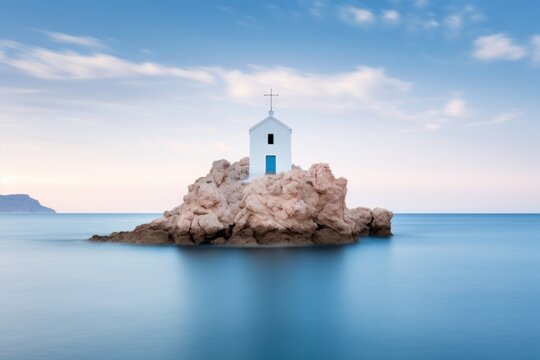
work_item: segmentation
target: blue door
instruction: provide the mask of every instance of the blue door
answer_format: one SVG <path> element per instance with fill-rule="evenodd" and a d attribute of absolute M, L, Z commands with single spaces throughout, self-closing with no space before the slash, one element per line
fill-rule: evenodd
<path fill-rule="evenodd" d="M 276 172 L 276 156 L 274 155 L 267 155 L 266 158 L 266 174 L 275 174 Z"/>

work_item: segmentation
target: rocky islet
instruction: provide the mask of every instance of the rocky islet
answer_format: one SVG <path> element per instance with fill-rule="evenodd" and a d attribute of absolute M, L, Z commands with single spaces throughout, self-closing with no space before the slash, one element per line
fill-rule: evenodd
<path fill-rule="evenodd" d="M 335 178 L 328 164 L 314 164 L 306 171 L 294 165 L 290 171 L 249 179 L 249 157 L 232 164 L 225 160 L 215 161 L 209 173 L 190 185 L 181 205 L 165 212 L 162 217 L 147 224 L 139 225 L 132 231 L 116 232 L 106 236 L 94 235 L 91 240 L 141 244 L 214 245 L 254 246 L 259 245 L 322 245 L 351 243 L 362 236 L 391 236 L 392 212 L 379 208 L 372 209 L 361 207 L 348 209 L 345 204 L 347 181 L 344 177 Z"/>

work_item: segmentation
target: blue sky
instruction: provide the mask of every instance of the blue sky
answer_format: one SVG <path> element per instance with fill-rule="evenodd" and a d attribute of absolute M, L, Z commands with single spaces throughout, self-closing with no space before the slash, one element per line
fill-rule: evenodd
<path fill-rule="evenodd" d="M 281 94 L 275 104 L 276 115 L 293 128 L 293 162 L 307 168 L 313 162 L 329 162 L 335 174 L 349 179 L 349 206 L 383 206 L 399 212 L 540 212 L 539 113 L 537 98 L 540 91 L 540 29 L 535 18 L 540 10 L 536 1 L 521 1 L 517 7 L 502 1 L 430 1 L 426 0 L 235 2 L 172 1 L 19 1 L 0 1 L 0 193 L 29 193 L 60 211 L 161 211 L 178 204 L 188 184 L 206 172 L 214 159 L 236 160 L 248 154 L 248 127 L 265 116 L 269 104 L 262 95 L 271 87 Z"/>

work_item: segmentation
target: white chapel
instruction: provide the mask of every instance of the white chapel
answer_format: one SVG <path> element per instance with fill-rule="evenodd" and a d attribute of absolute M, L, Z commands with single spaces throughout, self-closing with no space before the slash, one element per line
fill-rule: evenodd
<path fill-rule="evenodd" d="M 272 105 L 272 97 L 280 94 L 273 94 L 271 90 L 270 94 L 265 94 L 265 96 L 270 96 L 270 110 L 267 117 L 256 124 L 249 129 L 250 139 L 250 179 L 267 174 L 276 174 L 276 173 L 290 170 L 292 166 L 291 151 L 291 139 L 292 129 L 275 117 Z"/>

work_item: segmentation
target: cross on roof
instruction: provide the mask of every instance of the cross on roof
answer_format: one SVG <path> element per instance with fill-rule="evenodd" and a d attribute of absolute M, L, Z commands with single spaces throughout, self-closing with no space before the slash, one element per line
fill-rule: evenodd
<path fill-rule="evenodd" d="M 274 94 L 272 91 L 272 89 L 270 89 L 270 94 L 264 94 L 264 96 L 270 96 L 270 109 L 269 114 L 272 114 L 273 112 L 273 97 L 275 96 L 279 96 L 279 94 Z"/>

